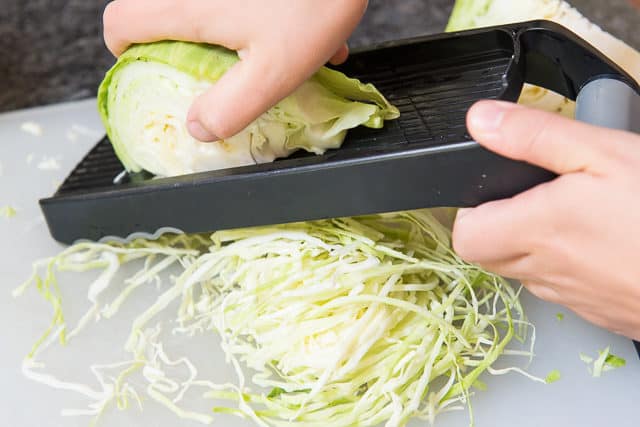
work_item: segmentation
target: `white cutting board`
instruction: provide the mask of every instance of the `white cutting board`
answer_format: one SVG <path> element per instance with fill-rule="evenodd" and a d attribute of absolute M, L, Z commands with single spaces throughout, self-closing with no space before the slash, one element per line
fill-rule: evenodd
<path fill-rule="evenodd" d="M 93 99 L 0 115 L 0 206 L 11 205 L 18 210 L 14 218 L 0 217 L 0 411 L 3 426 L 87 426 L 88 418 L 63 418 L 59 414 L 61 408 L 83 408 L 83 400 L 72 393 L 54 390 L 27 380 L 20 373 L 21 360 L 50 321 L 50 309 L 33 289 L 20 299 L 13 299 L 9 292 L 29 275 L 31 261 L 55 254 L 64 247 L 51 239 L 39 211 L 37 199 L 52 194 L 56 186 L 103 133 Z M 541 302 L 525 293 L 523 302 L 529 318 L 537 327 L 536 356 L 528 371 L 543 378 L 553 369 L 561 370 L 562 380 L 549 385 L 536 383 L 517 374 L 482 378 L 489 386 L 487 391 L 477 393 L 472 400 L 477 427 L 548 426 L 640 426 L 637 410 L 640 399 L 640 362 L 630 341 L 587 324 L 562 308 Z M 124 307 L 121 319 L 103 323 L 61 350 L 57 349 L 43 356 L 57 375 L 91 383 L 92 378 L 87 369 L 88 362 L 110 362 L 123 360 L 124 356 L 119 350 L 127 334 L 128 322 L 136 309 L 155 299 L 158 290 L 150 288 L 139 293 Z M 178 349 L 187 354 L 200 366 L 202 374 L 216 381 L 234 381 L 234 376 L 220 353 L 216 337 L 208 336 L 186 343 L 182 341 Z M 104 426 L 188 426 L 201 424 L 178 421 L 170 412 L 148 400 L 142 413 L 135 407 L 125 413 L 110 409 L 98 425 Z M 600 378 L 592 378 L 578 356 L 580 352 L 593 354 L 609 345 L 613 352 L 627 360 L 627 367 L 606 373 Z M 76 318 L 87 307 L 86 296 L 87 276 L 65 276 L 61 283 L 69 318 Z M 468 413 L 458 412 L 441 416 L 436 423 L 437 427 L 468 426 Z M 229 427 L 253 425 L 247 421 L 228 416 L 217 416 L 214 425 Z M 187 407 L 207 410 L 211 404 L 193 393 L 186 402 Z M 35 136 L 20 129 L 24 122 L 36 122 L 42 129 L 42 135 Z M 43 160 L 55 158 L 61 167 L 56 170 L 41 170 L 36 166 Z M 566 313 L 563 322 L 555 319 L 558 312 Z M 509 363 L 525 363 L 517 359 L 510 359 Z"/>

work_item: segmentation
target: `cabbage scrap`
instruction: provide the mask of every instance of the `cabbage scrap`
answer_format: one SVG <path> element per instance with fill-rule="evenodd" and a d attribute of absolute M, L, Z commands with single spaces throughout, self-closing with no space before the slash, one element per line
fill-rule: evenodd
<path fill-rule="evenodd" d="M 626 366 L 626 360 L 620 357 L 615 355 L 610 352 L 610 347 L 607 347 L 603 350 L 598 350 L 598 357 L 594 359 L 593 357 L 580 353 L 579 357 L 583 362 L 587 364 L 589 373 L 595 378 L 601 377 L 603 372 L 605 372 Z"/>
<path fill-rule="evenodd" d="M 7 205 L 8 206 L 4 206 L 0 207 L 0 217 L 10 218 L 14 217 L 17 213 L 16 209 L 11 206 Z"/>
<path fill-rule="evenodd" d="M 561 374 L 559 370 L 553 370 L 546 376 L 545 381 L 548 385 L 549 384 L 559 381 L 561 378 Z"/>
<path fill-rule="evenodd" d="M 42 127 L 41 125 L 35 122 L 31 121 L 28 121 L 21 124 L 20 128 L 23 132 L 36 137 L 42 136 L 43 132 Z"/>
<path fill-rule="evenodd" d="M 157 241 L 138 239 L 131 243 L 80 243 L 34 266 L 34 274 L 16 293 L 22 293 L 32 284 L 53 305 L 54 315 L 51 325 L 24 362 L 25 373 L 32 379 L 54 387 L 77 391 L 92 400 L 88 409 L 65 410 L 64 415 L 100 415 L 110 404 L 122 409 L 141 402 L 143 394 L 162 404 L 182 418 L 211 424 L 215 411 L 246 417 L 263 426 L 334 426 L 371 425 L 404 426 L 412 417 L 433 421 L 439 413 L 463 407 L 470 397 L 470 387 L 483 388 L 479 376 L 484 372 L 499 374 L 511 371 L 491 368 L 514 336 L 522 338 L 526 326 L 516 290 L 506 281 L 460 259 L 451 249 L 450 232 L 427 211 L 410 212 L 217 232 L 209 237 L 198 235 L 165 235 Z M 133 321 L 122 362 L 92 367 L 100 388 L 65 382 L 46 373 L 39 356 L 58 339 L 68 341 L 85 329 L 90 321 L 116 316 L 125 298 L 133 298 L 137 288 L 153 285 L 170 266 L 180 265 L 182 271 L 148 308 Z M 219 384 L 213 379 L 203 379 L 186 356 L 170 357 L 162 345 L 160 314 L 175 319 L 173 334 L 187 337 L 215 333 L 221 337 L 223 349 L 238 378 L 236 384 Z M 90 310 L 71 331 L 65 320 L 55 275 L 58 270 L 85 271 L 91 269 L 102 271 L 87 289 Z M 183 396 L 191 387 L 203 390 L 207 398 L 229 402 L 210 413 L 191 412 L 180 406 Z M 103 296 L 121 266 L 134 261 L 143 266 L 125 281 L 126 288 L 114 299 L 106 302 Z M 185 373 L 176 379 L 167 373 L 173 365 Z M 166 313 L 173 302 L 179 302 L 178 313 Z M 133 374 L 142 375 L 141 380 L 132 381 Z M 147 386 L 138 390 L 141 381 Z"/>

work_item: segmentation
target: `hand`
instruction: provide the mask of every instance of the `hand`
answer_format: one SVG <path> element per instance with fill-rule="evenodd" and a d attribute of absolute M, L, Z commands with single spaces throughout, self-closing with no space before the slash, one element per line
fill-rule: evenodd
<path fill-rule="evenodd" d="M 131 44 L 170 39 L 216 44 L 238 51 L 241 61 L 230 70 L 207 92 L 195 101 L 188 115 L 187 126 L 193 136 L 200 141 L 212 141 L 233 136 L 263 113 L 292 92 L 328 60 L 337 63 L 345 61 L 349 53 L 345 42 L 360 20 L 367 6 L 367 0 L 233 0 L 115 0 L 109 4 L 104 13 L 104 34 L 106 45 L 114 55 L 118 56 Z"/>
<path fill-rule="evenodd" d="M 532 293 L 543 299 L 564 305 L 591 322 L 634 339 L 640 338 L 640 135 L 596 127 L 508 103 L 485 101 L 474 106 L 468 114 L 468 126 L 475 139 L 485 147 L 503 156 L 541 166 L 558 174 L 558 178 L 509 199 L 488 203 L 474 209 L 460 210 L 454 226 L 453 241 L 455 250 L 464 258 L 502 275 L 520 280 Z"/>

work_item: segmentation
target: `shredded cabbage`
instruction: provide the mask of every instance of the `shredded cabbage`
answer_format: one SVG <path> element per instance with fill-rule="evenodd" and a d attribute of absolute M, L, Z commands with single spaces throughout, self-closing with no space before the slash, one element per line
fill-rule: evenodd
<path fill-rule="evenodd" d="M 400 213 L 218 232 L 209 237 L 198 235 L 165 235 L 157 240 L 138 239 L 130 243 L 78 243 L 52 258 L 35 264 L 33 276 L 15 292 L 20 295 L 32 284 L 54 306 L 52 324 L 30 352 L 22 366 L 26 375 L 36 381 L 83 394 L 92 402 L 87 409 L 64 410 L 64 415 L 99 415 L 112 403 L 122 410 L 134 402 L 140 405 L 142 393 L 184 418 L 211 424 L 214 414 L 188 411 L 180 404 L 188 388 L 205 389 L 205 397 L 230 403 L 213 411 L 240 415 L 264 426 L 378 425 L 402 426 L 415 417 L 433 421 L 438 413 L 461 408 L 468 402 L 471 387 L 484 388 L 478 377 L 485 371 L 498 375 L 519 369 L 492 369 L 512 338 L 523 335 L 526 325 L 516 292 L 507 281 L 462 261 L 451 249 L 450 232 L 428 211 Z M 137 288 L 155 283 L 170 266 L 180 265 L 182 271 L 148 308 L 132 322 L 125 361 L 91 367 L 99 384 L 98 389 L 61 380 L 46 372 L 38 356 L 58 339 L 64 343 L 83 331 L 89 322 L 116 315 L 125 298 L 132 297 Z M 221 337 L 222 349 L 238 377 L 237 384 L 219 384 L 213 379 L 200 379 L 196 367 L 184 356 L 170 358 L 160 338 L 160 317 L 174 301 L 179 303 L 174 334 L 187 337 L 214 332 Z M 55 273 L 60 270 L 85 271 L 91 269 L 102 271 L 86 290 L 90 309 L 70 331 L 64 316 Z M 105 290 L 113 283 L 121 265 L 138 261 L 140 269 L 126 280 L 126 288 L 112 301 L 104 301 Z M 146 390 L 136 390 L 131 375 L 142 375 Z M 178 380 L 167 373 L 177 366 L 185 373 Z M 530 351 L 515 351 L 510 354 L 531 355 Z"/>

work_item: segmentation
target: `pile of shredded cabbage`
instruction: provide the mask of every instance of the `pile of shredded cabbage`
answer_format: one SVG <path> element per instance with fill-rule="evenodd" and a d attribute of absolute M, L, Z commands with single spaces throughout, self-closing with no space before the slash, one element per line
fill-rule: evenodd
<path fill-rule="evenodd" d="M 477 378 L 485 371 L 498 374 L 517 368 L 498 370 L 491 367 L 513 337 L 519 337 L 525 324 L 516 291 L 505 280 L 462 261 L 451 249 L 449 230 L 428 211 L 410 212 L 218 232 L 211 235 L 164 235 L 155 240 L 136 239 L 132 242 L 80 243 L 47 260 L 36 263 L 32 277 L 15 292 L 19 295 L 32 285 L 52 304 L 54 315 L 50 326 L 26 358 L 22 369 L 29 378 L 52 386 L 82 393 L 92 401 L 87 409 L 63 411 L 65 415 L 91 415 L 96 419 L 110 404 L 125 409 L 132 402 L 141 404 L 143 393 L 183 418 L 212 423 L 215 412 L 232 413 L 252 420 L 260 426 L 371 426 L 384 423 L 388 426 L 403 426 L 413 417 L 432 420 L 441 412 L 465 406 L 472 385 L 482 385 Z M 134 320 L 124 349 L 128 354 L 124 362 L 91 367 L 101 388 L 68 382 L 46 373 L 39 356 L 57 340 L 68 343 L 90 322 L 115 316 L 125 299 L 135 297 L 136 288 L 154 285 L 158 280 L 166 284 L 158 298 Z M 218 384 L 214 378 L 203 378 L 185 355 L 173 360 L 166 354 L 160 337 L 161 319 L 175 319 L 174 335 L 220 334 L 224 354 L 239 378 L 235 384 Z M 75 327 L 66 324 L 55 272 L 93 270 L 102 271 L 87 290 L 90 308 Z M 204 397 L 229 403 L 208 413 L 192 412 L 182 407 L 184 393 L 193 388 L 204 390 Z M 103 295 L 122 266 L 129 263 L 139 266 L 116 298 L 106 301 Z M 177 380 L 168 374 L 171 367 L 182 366 L 189 374 L 187 379 Z M 130 378 L 134 373 L 143 375 L 146 389 L 139 391 Z M 181 274 L 167 278 L 168 268 L 180 267 Z M 168 312 L 174 302 L 179 302 L 179 312 Z"/>

